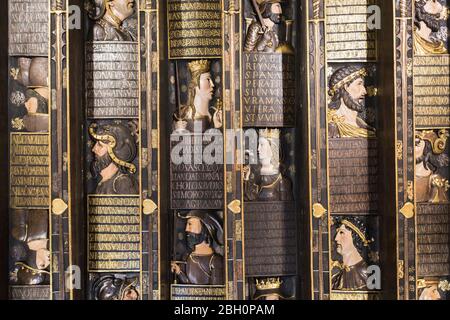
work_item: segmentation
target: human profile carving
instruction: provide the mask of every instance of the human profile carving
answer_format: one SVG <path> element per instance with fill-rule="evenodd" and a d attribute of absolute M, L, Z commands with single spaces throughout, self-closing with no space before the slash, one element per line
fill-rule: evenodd
<path fill-rule="evenodd" d="M 96 300 L 139 300 L 139 293 L 137 289 L 138 282 L 138 278 L 132 278 L 120 275 L 121 276 L 107 274 L 101 276 L 93 283 L 92 290 L 93 298 Z"/>
<path fill-rule="evenodd" d="M 178 214 L 178 217 L 186 221 L 185 230 L 185 239 L 188 252 L 186 258 L 182 261 L 172 261 L 171 266 L 171 271 L 175 274 L 178 281 L 183 284 L 206 285 L 224 285 L 224 275 L 223 248 L 224 238 L 223 228 L 219 219 L 216 215 L 210 212 L 201 210 L 193 210 L 185 214 Z"/>
<path fill-rule="evenodd" d="M 415 0 L 415 7 L 414 32 L 414 51 L 416 55 L 441 54 L 448 54 L 448 49 L 445 43 L 447 36 L 447 31 L 448 9 L 437 0 Z"/>
<path fill-rule="evenodd" d="M 368 237 L 365 223 L 358 217 L 349 216 L 340 218 L 335 222 L 336 228 L 336 233 L 334 237 L 336 252 L 341 258 L 333 263 L 333 269 L 338 269 L 332 276 L 332 289 L 345 291 L 350 290 L 359 290 L 363 291 L 368 290 L 367 283 L 369 275 L 367 270 L 368 264 L 365 258 L 373 239 Z"/>
<path fill-rule="evenodd" d="M 450 188 L 449 180 L 441 175 L 439 171 L 444 168 L 448 168 L 450 161 L 449 157 L 445 152 L 449 135 L 448 130 L 442 129 L 437 132 L 433 130 L 429 130 L 417 131 L 415 137 L 415 147 L 416 165 L 415 169 L 416 191 L 416 202 L 442 203 L 448 201 L 448 191 Z"/>
<path fill-rule="evenodd" d="M 49 269 L 50 265 L 49 236 L 48 230 L 49 226 L 49 214 L 47 210 L 37 210 L 15 209 L 11 215 L 11 234 L 14 241 L 11 247 L 11 255 L 14 262 L 13 269 L 10 274 L 10 279 L 12 283 L 20 285 L 37 285 L 48 284 L 50 274 Z"/>
<path fill-rule="evenodd" d="M 365 101 L 367 93 L 364 80 L 368 75 L 367 69 L 355 66 L 345 66 L 335 71 L 330 78 L 329 85 L 329 95 L 331 100 L 328 106 L 328 118 L 329 136 L 332 138 L 372 138 L 376 137 L 376 130 L 364 121 L 359 115 L 366 110 Z"/>
<path fill-rule="evenodd" d="M 217 101 L 216 106 L 212 107 L 211 102 L 214 96 L 214 90 L 215 86 L 210 72 L 211 62 L 208 60 L 197 60 L 189 63 L 188 66 L 191 78 L 188 87 L 188 99 L 186 104 L 178 107 L 180 108 L 173 114 L 174 122 L 174 126 L 176 130 L 184 129 L 193 132 L 195 128 L 196 123 L 200 125 L 202 131 L 212 128 L 218 129 L 222 127 L 222 106 L 220 101 Z"/>
<path fill-rule="evenodd" d="M 100 178 L 95 193 L 112 195 L 116 194 L 120 195 L 139 194 L 139 185 L 134 175 L 137 169 L 133 162 L 137 155 L 137 148 L 136 139 L 133 135 L 129 127 L 122 124 L 114 124 L 98 125 L 94 122 L 89 129 L 89 133 L 95 142 L 92 151 L 95 157 L 91 165 L 91 170 L 94 178 Z"/>
<path fill-rule="evenodd" d="M 289 178 L 285 177 L 281 171 L 281 154 L 280 135 L 281 131 L 278 129 L 260 129 L 258 141 L 258 154 L 259 164 L 254 171 L 251 166 L 244 167 L 244 193 L 247 201 L 289 201 L 293 200 L 292 189 L 292 183 Z"/>
<path fill-rule="evenodd" d="M 136 8 L 136 4 L 135 0 L 89 0 L 86 5 L 89 16 L 94 22 L 92 29 L 92 34 L 91 36 L 94 41 L 136 41 L 136 37 L 131 28 L 124 26 L 124 22 L 129 18 L 134 15 Z"/>

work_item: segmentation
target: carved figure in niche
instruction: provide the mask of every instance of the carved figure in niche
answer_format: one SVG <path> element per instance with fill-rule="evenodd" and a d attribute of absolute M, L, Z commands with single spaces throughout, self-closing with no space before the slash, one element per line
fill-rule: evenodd
<path fill-rule="evenodd" d="M 87 10 L 91 19 L 95 21 L 95 23 L 92 29 L 92 39 L 95 41 L 136 41 L 136 35 L 131 30 L 131 28 L 124 27 L 124 21 L 132 16 L 135 12 L 135 7 L 136 5 L 135 0 L 92 0 L 87 3 Z"/>
<path fill-rule="evenodd" d="M 30 86 L 29 85 L 29 74 L 32 58 L 24 57 L 19 57 L 18 60 L 18 67 L 16 71 L 16 74 L 14 74 L 14 79 L 22 85 L 26 87 Z"/>
<path fill-rule="evenodd" d="M 103 125 L 99 127 L 94 123 L 89 127 L 89 132 L 96 142 L 92 150 L 96 159 L 92 162 L 91 169 L 94 178 L 101 177 L 96 189 L 96 194 L 122 195 L 135 194 L 139 194 L 139 186 L 136 179 L 133 175 L 136 171 L 136 166 L 132 163 L 137 155 L 137 147 L 135 139 L 131 131 L 128 127 L 121 124 L 111 124 Z"/>
<path fill-rule="evenodd" d="M 331 98 L 329 105 L 328 117 L 329 135 L 332 138 L 350 138 L 354 137 L 367 138 L 374 138 L 376 135 L 376 130 L 359 117 L 359 114 L 365 111 L 365 98 L 367 93 L 364 81 L 368 73 L 366 69 L 353 66 L 345 66 L 335 71 L 331 77 L 329 83 L 329 95 Z"/>
<path fill-rule="evenodd" d="M 373 240 L 368 240 L 366 233 L 366 228 L 363 222 L 358 217 L 346 217 L 336 221 L 336 234 L 334 239 L 337 253 L 342 257 L 342 261 L 333 263 L 333 267 L 340 270 L 332 276 L 332 290 L 368 290 L 367 286 L 368 274 L 367 270 L 368 266 L 367 262 L 363 258 L 365 251 Z"/>
<path fill-rule="evenodd" d="M 25 93 L 26 100 L 24 105 L 28 113 L 23 117 L 23 121 L 25 129 L 30 132 L 47 132 L 49 127 L 48 100 L 48 96 L 49 92 L 48 88 L 38 88 L 34 89 L 27 89 Z"/>
<path fill-rule="evenodd" d="M 13 78 L 20 84 L 27 88 L 25 92 L 14 92 L 11 99 L 15 105 L 23 105 L 28 113 L 21 119 L 18 118 L 13 120 L 13 128 L 20 130 L 24 130 L 31 132 L 48 132 L 49 122 L 49 113 L 48 102 L 49 98 L 48 77 L 48 59 L 43 57 L 37 57 L 33 58 L 18 58 L 18 68 L 12 71 Z"/>
<path fill-rule="evenodd" d="M 279 47 L 280 43 L 277 31 L 273 29 L 275 25 L 279 25 L 282 21 L 282 9 L 281 4 L 282 0 L 251 0 L 255 9 L 257 18 L 250 25 L 248 29 L 245 41 L 244 50 L 246 52 L 275 52 Z"/>
<path fill-rule="evenodd" d="M 415 5 L 414 37 L 414 51 L 416 55 L 439 54 L 444 54 L 449 53 L 444 43 L 447 37 L 446 32 L 441 33 L 441 28 L 447 30 L 448 9 L 436 0 L 416 0 Z"/>
<path fill-rule="evenodd" d="M 136 287 L 138 283 L 138 278 L 128 278 L 125 276 L 121 277 L 113 275 L 103 275 L 94 282 L 92 289 L 93 296 L 95 300 L 139 300 L 139 295 L 138 291 Z"/>
<path fill-rule="evenodd" d="M 258 172 L 253 173 L 250 166 L 244 167 L 244 179 L 245 199 L 248 201 L 289 201 L 293 200 L 292 188 L 292 184 L 290 180 L 282 175 L 280 171 L 280 129 L 260 129 L 259 133 L 258 156 L 260 164 Z"/>
<path fill-rule="evenodd" d="M 48 232 L 49 214 L 47 210 L 23 210 L 17 209 L 12 211 L 11 220 L 11 233 L 14 240 L 11 250 L 11 255 L 14 262 L 14 268 L 10 275 L 11 282 L 20 285 L 31 285 L 48 284 L 49 278 L 50 252 L 48 248 L 49 237 Z"/>
<path fill-rule="evenodd" d="M 256 279 L 256 291 L 254 295 L 253 300 L 279 300 L 286 299 L 281 292 L 281 286 L 283 282 L 278 278 L 266 278 L 264 279 Z"/>
<path fill-rule="evenodd" d="M 439 169 L 449 166 L 449 157 L 444 152 L 446 148 L 446 142 L 449 136 L 449 132 L 443 129 L 437 134 L 434 130 L 417 131 L 415 138 L 415 148 L 416 166 L 415 170 L 416 190 L 416 202 L 423 202 L 440 203 L 449 201 L 447 193 L 450 187 L 449 181 L 443 177 L 438 172 Z"/>
<path fill-rule="evenodd" d="M 174 114 L 175 130 L 185 129 L 193 133 L 196 123 L 200 125 L 202 131 L 212 128 L 218 129 L 222 127 L 222 108 L 220 100 L 214 108 L 211 108 L 213 115 L 211 116 L 210 107 L 210 103 L 213 98 L 214 92 L 214 84 L 212 80 L 210 69 L 210 61 L 206 60 L 197 60 L 189 63 L 188 66 L 191 77 L 188 87 L 188 99 L 187 104 L 180 107 Z"/>
<path fill-rule="evenodd" d="M 211 213 L 204 211 L 194 210 L 185 215 L 179 215 L 179 217 L 186 220 L 185 235 L 186 233 L 186 243 L 189 253 L 183 263 L 172 261 L 171 266 L 172 272 L 176 274 L 178 280 L 183 284 L 208 285 L 224 285 L 223 248 L 223 229 L 218 218 Z"/>
<path fill-rule="evenodd" d="M 450 286 L 448 280 L 441 281 L 438 279 L 419 279 L 417 285 L 419 292 L 419 300 L 441 300 L 445 299 L 446 292 L 450 292 Z"/>

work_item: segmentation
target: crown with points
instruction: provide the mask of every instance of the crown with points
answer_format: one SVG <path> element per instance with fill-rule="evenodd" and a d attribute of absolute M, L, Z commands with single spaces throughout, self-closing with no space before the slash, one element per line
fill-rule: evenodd
<path fill-rule="evenodd" d="M 210 71 L 210 61 L 206 60 L 195 60 L 197 61 L 193 61 L 188 64 L 188 67 L 190 71 L 192 76 L 201 74 L 206 73 Z"/>
<path fill-rule="evenodd" d="M 280 130 L 278 129 L 263 129 L 259 131 L 260 137 L 263 137 L 267 139 L 279 139 L 280 137 Z"/>
<path fill-rule="evenodd" d="M 278 289 L 280 288 L 282 283 L 284 283 L 278 278 L 267 278 L 269 279 L 260 280 L 256 279 L 256 286 L 257 290 L 269 290 Z"/>

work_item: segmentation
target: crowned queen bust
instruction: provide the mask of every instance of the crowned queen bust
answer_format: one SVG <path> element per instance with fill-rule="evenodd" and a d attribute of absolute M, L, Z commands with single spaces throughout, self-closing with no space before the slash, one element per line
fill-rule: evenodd
<path fill-rule="evenodd" d="M 218 129 L 222 127 L 222 110 L 220 101 L 219 100 L 215 107 L 210 107 L 210 104 L 213 99 L 214 93 L 214 85 L 210 71 L 210 61 L 206 60 L 197 60 L 189 63 L 188 67 L 191 77 L 188 87 L 188 100 L 186 105 L 181 106 L 173 115 L 174 121 L 174 126 L 176 130 L 183 129 L 193 132 L 196 124 L 201 126 L 203 132 L 211 128 Z"/>
<path fill-rule="evenodd" d="M 290 201 L 293 199 L 292 192 L 292 184 L 290 180 L 282 175 L 280 171 L 280 129 L 259 129 L 258 157 L 260 165 L 258 170 L 254 173 L 249 166 L 244 168 L 244 179 L 245 197 L 247 201 Z"/>

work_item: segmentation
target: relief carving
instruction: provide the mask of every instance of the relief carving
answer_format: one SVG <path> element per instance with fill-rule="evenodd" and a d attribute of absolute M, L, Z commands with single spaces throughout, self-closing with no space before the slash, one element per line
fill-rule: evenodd
<path fill-rule="evenodd" d="M 171 270 L 175 275 L 180 284 L 207 285 L 222 285 L 225 283 L 224 276 L 223 246 L 224 242 L 224 236 L 223 229 L 218 217 L 211 212 L 198 210 L 193 210 L 185 214 L 178 214 L 178 218 L 185 220 L 185 243 L 187 251 L 182 261 L 172 261 L 171 266 Z"/>
<path fill-rule="evenodd" d="M 92 151 L 95 155 L 95 159 L 91 164 L 92 177 L 101 179 L 97 185 L 95 194 L 124 195 L 139 194 L 139 186 L 135 176 L 136 170 L 136 166 L 133 162 L 137 155 L 137 145 L 136 141 L 137 135 L 131 131 L 128 127 L 122 124 L 116 124 L 98 125 L 94 123 L 89 127 L 89 132 L 95 142 Z"/>
<path fill-rule="evenodd" d="M 374 138 L 377 130 L 365 122 L 359 115 L 366 110 L 365 102 L 365 98 L 367 94 L 367 90 L 365 86 L 364 80 L 368 75 L 367 69 L 355 66 L 345 66 L 335 71 L 332 75 L 329 82 L 329 95 L 331 98 L 329 105 L 328 117 L 329 125 L 329 136 L 332 138 Z"/>
<path fill-rule="evenodd" d="M 443 54 L 448 54 L 447 41 L 447 29 L 448 10 L 440 1 L 432 0 L 416 0 L 415 3 L 414 38 L 414 51 L 416 55 Z"/>
<path fill-rule="evenodd" d="M 449 180 L 441 175 L 443 169 L 448 168 L 450 160 L 447 154 L 445 153 L 447 140 L 449 136 L 448 130 L 441 129 L 438 133 L 432 130 L 416 131 L 415 144 L 416 165 L 415 169 L 416 183 L 416 202 L 442 203 L 448 201 L 448 191 L 450 188 Z"/>

